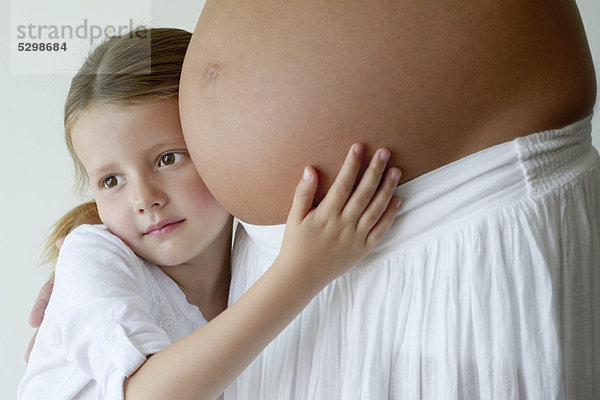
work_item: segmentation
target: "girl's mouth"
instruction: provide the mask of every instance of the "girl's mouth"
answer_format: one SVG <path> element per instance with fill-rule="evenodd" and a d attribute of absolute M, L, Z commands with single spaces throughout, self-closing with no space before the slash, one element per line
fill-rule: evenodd
<path fill-rule="evenodd" d="M 180 220 L 170 220 L 160 221 L 159 223 L 148 226 L 144 234 L 149 236 L 160 237 L 166 235 L 171 232 L 178 228 L 186 219 L 182 219 Z"/>

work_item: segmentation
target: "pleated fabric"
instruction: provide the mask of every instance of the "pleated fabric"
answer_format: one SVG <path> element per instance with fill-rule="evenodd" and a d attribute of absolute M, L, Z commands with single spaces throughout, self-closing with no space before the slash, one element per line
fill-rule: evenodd
<path fill-rule="evenodd" d="M 591 143 L 591 116 L 565 128 L 533 134 L 483 150 L 399 186 L 396 193 L 405 200 L 395 222 L 380 244 L 358 265 L 326 287 L 292 323 L 263 352 L 225 393 L 225 399 L 351 399 L 428 399 L 543 400 L 547 399 L 600 400 L 600 157 Z M 242 222 L 236 230 L 230 302 L 237 300 L 274 261 L 282 241 L 284 226 L 254 226 Z"/>

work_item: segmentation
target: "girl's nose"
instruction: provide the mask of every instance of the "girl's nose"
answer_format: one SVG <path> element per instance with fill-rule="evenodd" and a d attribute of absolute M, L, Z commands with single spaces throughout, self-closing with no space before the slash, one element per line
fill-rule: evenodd
<path fill-rule="evenodd" d="M 159 202 L 155 201 L 154 201 L 149 204 L 145 206 L 140 206 L 136 207 L 139 214 L 142 214 L 152 209 L 153 208 L 160 207 L 161 204 Z"/>
<path fill-rule="evenodd" d="M 160 208 L 166 204 L 167 200 L 166 194 L 156 185 L 150 182 L 142 182 L 137 185 L 135 197 L 133 203 L 135 211 L 139 214 L 142 214 L 151 210 Z"/>

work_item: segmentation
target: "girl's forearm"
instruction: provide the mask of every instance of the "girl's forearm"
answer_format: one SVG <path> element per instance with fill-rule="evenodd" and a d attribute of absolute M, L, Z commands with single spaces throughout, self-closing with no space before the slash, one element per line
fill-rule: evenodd
<path fill-rule="evenodd" d="M 251 362 L 302 310 L 311 300 L 328 282 L 321 278 L 309 279 L 305 276 L 300 276 L 300 268 L 293 268 L 290 262 L 278 258 L 265 274 L 235 303 L 206 325 L 149 358 L 125 383 L 125 396 L 127 400 L 174 399 L 216 399 L 227 387 Z"/>

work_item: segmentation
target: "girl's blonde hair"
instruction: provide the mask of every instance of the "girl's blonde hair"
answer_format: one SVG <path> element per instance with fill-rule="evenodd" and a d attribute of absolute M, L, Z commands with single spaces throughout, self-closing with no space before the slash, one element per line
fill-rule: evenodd
<path fill-rule="evenodd" d="M 64 109 L 64 122 L 66 145 L 75 165 L 75 188 L 80 194 L 87 186 L 87 177 L 84 167 L 74 151 L 72 139 L 72 128 L 82 115 L 93 106 L 110 106 L 119 107 L 144 103 L 150 101 L 177 97 L 182 64 L 192 34 L 181 29 L 169 28 L 139 28 L 125 35 L 112 37 L 104 41 L 91 52 L 71 82 Z M 56 223 L 45 241 L 42 261 L 54 264 L 58 256 L 57 241 L 79 225 L 89 223 L 101 223 L 95 201 L 90 201 L 74 208 Z"/>

